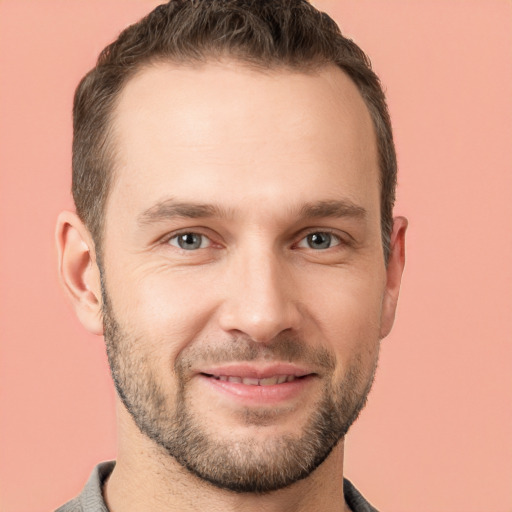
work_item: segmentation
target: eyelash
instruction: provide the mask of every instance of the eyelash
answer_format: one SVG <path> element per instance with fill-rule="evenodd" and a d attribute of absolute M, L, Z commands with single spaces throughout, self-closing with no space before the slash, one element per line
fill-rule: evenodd
<path fill-rule="evenodd" d="M 177 245 L 172 244 L 171 241 L 176 239 L 178 241 L 180 237 L 189 235 L 193 235 L 198 236 L 202 238 L 201 245 L 205 239 L 209 241 L 208 247 L 198 247 L 197 249 L 209 248 L 213 242 L 208 236 L 202 233 L 193 231 L 185 231 L 173 235 L 169 237 L 165 240 L 166 243 L 184 251 L 190 251 L 193 249 L 185 249 L 179 246 L 179 242 L 177 242 Z"/>
<path fill-rule="evenodd" d="M 163 243 L 170 245 L 184 252 L 194 252 L 200 249 L 208 249 L 214 244 L 213 240 L 207 235 L 198 231 L 187 230 L 176 233 L 173 233 L 162 240 Z M 331 230 L 327 229 L 317 229 L 315 230 L 311 230 L 303 235 L 298 242 L 294 244 L 294 247 L 300 247 L 300 243 L 307 243 L 308 236 L 317 235 L 327 235 L 333 239 L 334 239 L 335 244 L 325 248 L 319 249 L 315 249 L 311 247 L 303 247 L 319 252 L 339 246 L 345 246 L 350 245 L 350 242 L 338 234 Z M 173 240 L 179 240 L 179 237 L 186 235 L 195 235 L 201 237 L 201 246 L 206 238 L 209 242 L 208 247 L 199 247 L 192 249 L 185 249 L 179 246 L 179 243 L 173 244 L 170 242 Z"/>
<path fill-rule="evenodd" d="M 307 243 L 308 236 L 317 235 L 327 235 L 336 242 L 335 244 L 322 250 L 325 250 L 342 245 L 346 245 L 346 243 L 340 235 L 332 231 L 327 229 L 320 230 L 316 229 L 318 230 L 313 230 L 305 234 L 299 241 L 296 245 L 297 246 L 303 242 Z M 311 246 L 310 249 L 315 250 Z"/>

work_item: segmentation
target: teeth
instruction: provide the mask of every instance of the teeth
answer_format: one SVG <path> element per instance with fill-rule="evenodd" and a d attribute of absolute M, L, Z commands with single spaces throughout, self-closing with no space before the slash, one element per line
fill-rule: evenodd
<path fill-rule="evenodd" d="M 260 384 L 258 385 L 264 386 L 273 385 L 277 384 L 279 377 L 277 376 L 276 376 L 268 378 L 260 379 Z"/>
<path fill-rule="evenodd" d="M 259 385 L 260 380 L 256 378 L 243 378 L 242 381 L 243 384 L 250 385 Z"/>
<path fill-rule="evenodd" d="M 255 378 L 244 378 L 236 376 L 229 376 L 222 375 L 218 376 L 212 376 L 217 380 L 218 380 L 236 383 L 242 383 L 246 385 L 263 386 L 267 386 L 285 383 L 294 381 L 297 378 L 293 375 L 278 375 L 266 378 L 261 379 Z"/>

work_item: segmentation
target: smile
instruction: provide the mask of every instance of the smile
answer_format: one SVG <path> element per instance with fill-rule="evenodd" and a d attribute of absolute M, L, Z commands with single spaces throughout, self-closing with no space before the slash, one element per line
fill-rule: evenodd
<path fill-rule="evenodd" d="M 296 401 L 314 388 L 319 375 L 313 372 L 309 368 L 301 367 L 288 363 L 280 363 L 269 365 L 263 365 L 243 363 L 239 364 L 229 364 L 215 367 L 203 368 L 196 373 L 206 392 L 212 393 L 216 396 L 223 396 L 230 402 L 234 401 L 242 406 L 275 406 Z"/>
<path fill-rule="evenodd" d="M 269 386 L 291 382 L 297 379 L 305 377 L 298 377 L 294 375 L 276 375 L 269 377 L 259 379 L 259 378 L 246 377 L 227 375 L 216 375 L 202 374 L 214 379 L 227 382 L 236 383 L 240 383 L 245 385 L 256 386 Z"/>

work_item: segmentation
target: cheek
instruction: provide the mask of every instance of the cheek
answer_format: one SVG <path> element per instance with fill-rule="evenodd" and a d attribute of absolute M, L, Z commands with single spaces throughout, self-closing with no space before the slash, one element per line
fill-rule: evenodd
<path fill-rule="evenodd" d="M 191 272 L 169 271 L 166 267 L 149 269 L 139 268 L 126 279 L 118 279 L 108 288 L 116 291 L 112 293 L 113 306 L 119 321 L 128 329 L 139 337 L 144 336 L 146 344 L 151 344 L 155 349 L 179 352 L 201 332 L 215 308 L 216 298 L 206 288 L 211 280 L 206 276 L 191 275 Z"/>
<path fill-rule="evenodd" d="M 334 276 L 329 281 L 329 285 L 323 288 L 322 292 L 312 293 L 309 301 L 311 305 L 311 315 L 312 319 L 307 336 L 316 339 L 335 355 L 340 368 L 350 365 L 356 358 L 365 361 L 373 361 L 377 354 L 379 345 L 382 302 L 384 290 L 384 278 L 379 274 L 367 272 L 347 274 L 340 272 L 338 276 Z"/>

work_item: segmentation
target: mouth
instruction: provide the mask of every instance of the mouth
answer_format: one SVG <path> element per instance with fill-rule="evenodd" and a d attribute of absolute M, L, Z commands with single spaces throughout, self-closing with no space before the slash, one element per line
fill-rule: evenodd
<path fill-rule="evenodd" d="M 231 375 L 218 375 L 203 373 L 201 375 L 221 381 L 241 384 L 253 386 L 270 386 L 292 382 L 298 379 L 303 379 L 309 375 L 296 376 L 291 374 L 278 375 L 262 378 L 246 377 Z"/>
<path fill-rule="evenodd" d="M 226 365 L 221 367 L 201 369 L 197 374 L 199 380 L 203 382 L 207 390 L 231 400 L 242 402 L 246 405 L 275 405 L 297 399 L 310 390 L 318 374 L 297 366 L 286 363 L 263 367 L 248 364 Z"/>

